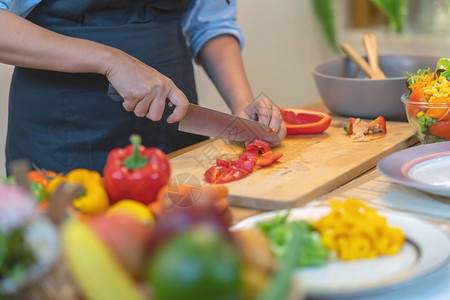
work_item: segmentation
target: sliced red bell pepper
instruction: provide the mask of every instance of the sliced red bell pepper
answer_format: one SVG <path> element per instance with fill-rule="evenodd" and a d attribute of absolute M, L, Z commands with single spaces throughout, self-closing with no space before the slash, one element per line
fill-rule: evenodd
<path fill-rule="evenodd" d="M 228 168 L 220 166 L 211 166 L 206 172 L 204 176 L 207 182 L 213 184 L 221 184 L 231 182 L 241 178 L 247 175 L 253 171 L 253 169 L 250 171 L 244 168 L 239 168 L 235 166 L 228 167 Z"/>
<path fill-rule="evenodd" d="M 253 171 L 256 166 L 260 167 L 264 167 L 269 165 L 284 155 L 282 153 L 274 154 L 272 153 L 270 145 L 264 141 L 257 139 L 251 143 L 247 144 L 246 149 L 240 154 L 239 159 L 230 159 L 226 160 L 220 159 L 216 159 L 216 165 L 209 168 L 204 175 L 206 182 L 213 184 L 220 184 L 234 181 L 244 177 L 253 172 Z M 261 159 L 258 159 L 259 152 L 263 153 Z"/>
<path fill-rule="evenodd" d="M 230 167 L 231 163 L 230 165 L 230 160 L 226 160 L 217 158 L 216 161 L 216 165 L 219 166 L 227 168 Z"/>
<path fill-rule="evenodd" d="M 117 148 L 110 151 L 108 155 L 106 164 L 103 173 L 105 186 L 111 203 L 117 202 L 123 199 L 132 199 L 147 205 L 156 200 L 158 192 L 164 185 L 168 184 L 170 177 L 170 166 L 166 155 L 160 150 L 156 148 L 146 148 L 141 145 L 141 137 L 133 134 L 130 138 L 132 144 L 123 148 Z"/>
<path fill-rule="evenodd" d="M 259 159 L 256 165 L 260 167 L 265 167 L 272 164 L 272 163 L 276 161 L 283 156 L 283 153 L 281 153 L 273 154 L 272 151 L 268 151 L 268 152 L 262 154 L 262 155 L 261 159 Z"/>
<path fill-rule="evenodd" d="M 367 126 L 370 131 L 371 129 L 373 133 L 377 133 L 381 132 L 384 134 L 386 134 L 387 133 L 386 124 L 385 118 L 382 116 L 378 116 L 378 117 L 367 125 Z"/>
<path fill-rule="evenodd" d="M 253 150 L 256 146 L 256 148 L 259 152 L 264 153 L 268 151 L 271 151 L 271 149 L 270 145 L 266 142 L 262 140 L 258 139 L 255 139 L 254 141 L 246 145 L 246 149 L 243 151 L 255 151 Z"/>
<path fill-rule="evenodd" d="M 317 134 L 322 132 L 326 130 L 330 125 L 332 119 L 330 115 L 322 111 L 308 109 L 302 108 L 282 108 L 281 111 L 282 118 L 285 125 L 287 129 L 287 134 Z"/>

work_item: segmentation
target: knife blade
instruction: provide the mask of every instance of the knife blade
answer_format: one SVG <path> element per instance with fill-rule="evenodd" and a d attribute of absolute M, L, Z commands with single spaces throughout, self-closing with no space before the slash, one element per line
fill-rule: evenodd
<path fill-rule="evenodd" d="M 235 141 L 246 142 L 250 142 L 257 138 L 270 143 L 277 143 L 281 141 L 279 137 L 275 132 L 271 132 L 271 128 L 256 121 L 218 111 L 193 104 L 190 104 L 187 112 L 183 119 L 179 123 L 179 130 L 182 131 L 206 136 L 222 138 Z"/>
<path fill-rule="evenodd" d="M 234 141 L 245 142 L 250 142 L 258 138 L 270 143 L 278 143 L 282 140 L 276 133 L 272 131 L 270 127 L 256 121 L 218 111 L 193 104 L 189 104 L 187 113 L 179 123 L 178 130 L 181 131 L 205 136 L 222 138 Z M 123 102 L 123 99 L 111 84 L 109 84 L 107 96 L 115 102 Z M 166 104 L 166 108 L 173 112 L 172 103 L 167 99 Z"/>

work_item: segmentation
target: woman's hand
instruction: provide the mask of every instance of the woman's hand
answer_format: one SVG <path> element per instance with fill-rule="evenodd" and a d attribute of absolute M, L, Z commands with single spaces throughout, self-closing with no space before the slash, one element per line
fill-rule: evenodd
<path fill-rule="evenodd" d="M 175 107 L 173 112 L 167 119 L 168 123 L 176 122 L 182 119 L 187 111 L 189 102 L 183 92 L 177 88 L 173 81 L 149 66 L 131 56 L 120 51 L 118 51 L 109 70 L 105 74 L 110 82 L 124 99 L 123 106 L 128 111 L 133 111 L 136 116 L 141 117 L 145 117 L 154 121 L 160 121 L 166 104 L 166 97 Z"/>
<path fill-rule="evenodd" d="M 237 115 L 255 120 L 263 124 L 267 125 L 275 131 L 281 140 L 285 138 L 286 134 L 286 128 L 282 120 L 280 109 L 277 104 L 276 104 L 269 99 L 265 97 L 258 99 L 254 101 L 242 110 L 238 110 L 234 112 Z"/>

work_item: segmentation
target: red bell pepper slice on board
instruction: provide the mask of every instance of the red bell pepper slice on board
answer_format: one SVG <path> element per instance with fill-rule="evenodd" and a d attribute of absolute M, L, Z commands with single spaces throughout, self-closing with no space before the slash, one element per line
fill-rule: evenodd
<path fill-rule="evenodd" d="M 270 165 L 274 162 L 276 161 L 283 156 L 283 153 L 281 153 L 273 154 L 272 151 L 268 151 L 268 152 L 263 153 L 261 159 L 259 160 L 258 161 L 256 165 L 260 167 L 265 167 Z"/>
<path fill-rule="evenodd" d="M 384 134 L 386 134 L 387 133 L 386 124 L 385 118 L 382 116 L 380 116 L 378 117 L 367 125 L 367 126 L 370 131 L 371 129 L 373 133 L 377 133 L 381 132 Z"/>
<path fill-rule="evenodd" d="M 349 123 L 348 125 L 344 127 L 345 131 L 350 135 L 354 134 L 355 132 L 354 128 L 355 124 L 359 124 L 363 123 L 365 127 L 364 132 L 360 133 L 367 134 L 371 129 L 372 133 L 378 133 L 382 132 L 383 134 L 387 134 L 386 122 L 383 116 L 380 116 L 366 125 L 360 119 L 352 118 L 354 117 L 349 117 Z"/>
<path fill-rule="evenodd" d="M 246 145 L 246 149 L 243 151 L 254 151 L 255 147 L 259 152 L 264 153 L 268 151 L 271 151 L 271 148 L 269 144 L 263 140 L 255 139 L 253 142 L 249 143 Z"/>
<path fill-rule="evenodd" d="M 281 153 L 273 154 L 270 145 L 264 141 L 256 139 L 254 142 L 247 144 L 246 149 L 239 155 L 239 159 L 216 159 L 216 165 L 211 167 L 205 172 L 204 177 L 207 182 L 213 184 L 221 184 L 234 181 L 244 177 L 253 172 L 256 167 L 266 167 L 279 159 L 283 154 Z M 262 154 L 261 159 L 258 159 L 258 155 L 261 151 Z"/>
<path fill-rule="evenodd" d="M 320 133 L 324 131 L 330 126 L 332 119 L 328 113 L 321 111 L 302 108 L 282 108 L 281 113 L 283 121 L 287 129 L 287 134 L 316 134 Z"/>
<path fill-rule="evenodd" d="M 158 192 L 164 185 L 168 184 L 170 177 L 170 166 L 167 158 L 164 152 L 156 148 L 146 148 L 141 145 L 141 137 L 133 134 L 130 138 L 132 144 L 125 147 L 113 149 L 109 152 L 103 173 L 105 186 L 111 203 L 115 203 L 124 199 L 131 199 L 147 205 L 156 200 Z"/>

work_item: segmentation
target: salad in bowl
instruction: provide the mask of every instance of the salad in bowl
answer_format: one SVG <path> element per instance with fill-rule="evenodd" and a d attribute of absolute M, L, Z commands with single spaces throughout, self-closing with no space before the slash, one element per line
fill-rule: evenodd
<path fill-rule="evenodd" d="M 424 144 L 450 140 L 450 59 L 446 58 L 441 58 L 437 63 L 436 70 L 432 71 L 429 69 L 420 69 L 414 74 L 406 72 L 407 78 L 407 84 L 409 91 L 403 94 L 401 99 L 405 106 L 407 116 L 415 134 L 419 141 Z"/>

